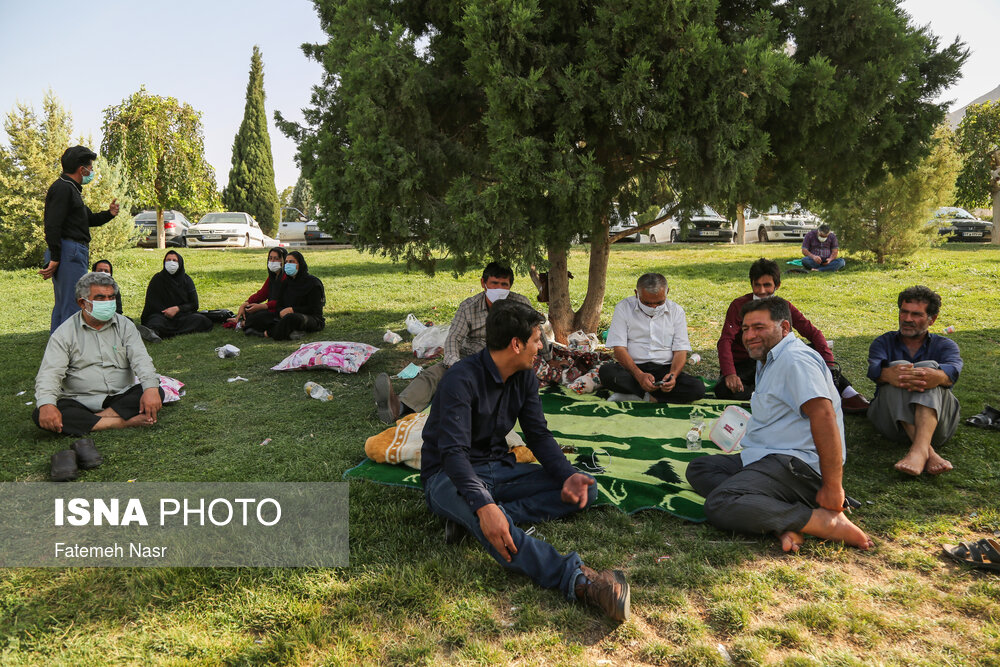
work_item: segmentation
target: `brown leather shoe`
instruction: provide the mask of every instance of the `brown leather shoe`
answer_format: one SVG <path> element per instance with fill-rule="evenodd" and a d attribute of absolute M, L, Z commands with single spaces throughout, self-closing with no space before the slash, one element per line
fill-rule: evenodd
<path fill-rule="evenodd" d="M 621 623 L 630 617 L 630 588 L 622 571 L 618 570 L 605 570 L 598 572 L 586 566 L 581 566 L 582 576 L 578 577 L 575 589 L 576 598 L 583 603 L 599 608 L 605 615 Z"/>
<path fill-rule="evenodd" d="M 857 394 L 849 398 L 842 400 L 842 409 L 845 414 L 862 414 L 866 413 L 869 407 L 870 403 L 862 394 Z"/>
<path fill-rule="evenodd" d="M 386 424 L 394 424 L 398 418 L 400 413 L 400 402 L 393 388 L 388 374 L 383 372 L 376 377 L 374 382 L 373 395 L 376 403 L 378 418 Z"/>

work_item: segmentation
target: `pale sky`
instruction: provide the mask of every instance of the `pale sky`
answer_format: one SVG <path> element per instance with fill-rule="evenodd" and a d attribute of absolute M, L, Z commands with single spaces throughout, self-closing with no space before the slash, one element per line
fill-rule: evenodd
<path fill-rule="evenodd" d="M 214 167 L 219 188 L 226 184 L 230 167 L 232 142 L 242 119 L 251 52 L 254 44 L 262 48 L 266 102 L 278 190 L 294 184 L 299 172 L 294 160 L 295 145 L 273 126 L 273 110 L 278 109 L 289 119 L 301 120 L 301 108 L 308 106 L 312 86 L 320 80 L 321 66 L 304 58 L 299 44 L 326 41 L 310 0 L 176 0 L 164 3 L 119 0 L 67 1 L 0 0 L 0 118 L 5 118 L 18 102 L 29 103 L 40 113 L 44 92 L 50 88 L 73 115 L 74 135 L 93 136 L 95 149 L 99 147 L 104 109 L 120 102 L 144 85 L 150 93 L 175 97 L 202 112 L 207 159 Z M 941 98 L 957 108 L 1000 85 L 1000 40 L 993 35 L 1000 25 L 1000 0 L 904 0 L 902 4 L 918 25 L 929 25 L 945 45 L 959 35 L 973 51 L 959 82 Z M 0 143 L 7 144 L 6 134 L 0 128 Z"/>

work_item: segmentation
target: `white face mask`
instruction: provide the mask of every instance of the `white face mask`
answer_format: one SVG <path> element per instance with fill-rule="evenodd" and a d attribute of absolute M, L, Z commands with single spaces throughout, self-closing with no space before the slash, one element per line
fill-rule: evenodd
<path fill-rule="evenodd" d="M 179 262 L 171 260 L 164 261 L 164 269 L 171 275 L 176 273 L 179 268 Z"/>
<path fill-rule="evenodd" d="M 641 311 L 650 317 L 655 317 L 665 312 L 665 303 L 655 307 L 651 307 L 644 304 L 640 301 L 638 305 Z"/>
<path fill-rule="evenodd" d="M 268 271 L 272 273 L 276 273 L 280 272 L 283 264 L 279 261 L 269 261 L 267 264 Z"/>
<path fill-rule="evenodd" d="M 510 293 L 510 289 L 491 289 L 487 288 L 485 291 L 487 300 L 488 299 L 492 304 L 500 300 L 506 299 Z"/>

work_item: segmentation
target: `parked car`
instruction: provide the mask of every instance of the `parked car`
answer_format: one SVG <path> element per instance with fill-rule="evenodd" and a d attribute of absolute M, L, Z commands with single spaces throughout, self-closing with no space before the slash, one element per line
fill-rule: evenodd
<path fill-rule="evenodd" d="M 309 220 L 306 224 L 304 235 L 305 241 L 307 245 L 327 244 L 333 244 L 338 242 L 333 236 L 321 230 L 317 222 Z"/>
<path fill-rule="evenodd" d="M 172 210 L 164 210 L 163 217 L 166 246 L 171 247 L 182 247 L 186 245 L 185 235 L 192 224 L 180 211 Z M 157 248 L 157 214 L 155 210 L 148 210 L 135 215 L 134 224 L 140 235 L 137 245 L 141 247 Z"/>
<path fill-rule="evenodd" d="M 941 207 L 935 212 L 934 217 L 928 224 L 938 225 L 940 235 L 947 236 L 949 241 L 990 242 L 992 237 L 993 223 L 981 220 L 963 208 L 955 207 Z"/>
<path fill-rule="evenodd" d="M 815 214 L 799 207 L 783 209 L 773 206 L 765 213 L 748 208 L 745 212 L 745 238 L 748 242 L 756 238 L 759 242 L 780 241 L 796 241 L 801 242 L 806 234 L 818 227 L 821 221 Z"/>
<path fill-rule="evenodd" d="M 623 218 L 619 212 L 616 205 L 611 215 L 609 222 L 609 237 L 618 235 L 620 233 L 636 229 L 638 225 L 636 221 L 636 214 L 633 212 Z M 633 234 L 628 235 L 618 240 L 622 241 L 627 241 L 640 242 L 641 235 L 638 231 Z"/>
<path fill-rule="evenodd" d="M 282 219 L 279 223 L 278 236 L 278 242 L 285 244 L 301 244 L 306 242 L 305 233 L 309 222 L 307 217 L 299 209 L 292 207 L 284 207 L 281 209 Z"/>
<path fill-rule="evenodd" d="M 715 241 L 732 242 L 734 238 L 733 224 L 711 207 L 706 205 L 692 211 L 677 210 L 674 215 L 655 225 L 649 229 L 649 243 L 674 242 L 679 240 L 692 241 Z M 659 210 L 658 217 L 664 216 L 673 204 Z"/>
<path fill-rule="evenodd" d="M 257 222 L 248 213 L 238 212 L 213 212 L 205 215 L 194 225 L 189 229 L 186 237 L 188 247 L 265 247 L 266 243 L 265 237 Z"/>

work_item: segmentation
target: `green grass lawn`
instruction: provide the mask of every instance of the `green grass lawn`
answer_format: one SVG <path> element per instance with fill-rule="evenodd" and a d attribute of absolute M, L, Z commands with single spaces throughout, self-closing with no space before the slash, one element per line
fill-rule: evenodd
<path fill-rule="evenodd" d="M 594 568 L 622 567 L 632 583 L 633 619 L 617 628 L 592 612 L 503 571 L 473 543 L 445 546 L 442 530 L 417 491 L 351 482 L 351 567 L 340 569 L 0 569 L 0 665 L 24 664 L 616 664 L 722 665 L 721 643 L 738 665 L 1000 664 L 1000 579 L 943 559 L 940 544 L 991 535 L 1000 525 L 1000 433 L 962 427 L 942 453 L 957 469 L 938 478 L 905 478 L 891 468 L 902 452 L 876 435 L 864 418 L 848 418 L 845 488 L 865 505 L 852 516 L 877 542 L 869 554 L 810 539 L 799 555 L 784 556 L 773 538 L 731 535 L 651 510 L 628 517 L 607 506 L 542 526 L 541 533 L 561 550 L 576 549 Z M 249 339 L 220 328 L 149 347 L 158 371 L 186 382 L 187 396 L 165 409 L 154 428 L 100 434 L 95 438 L 106 462 L 82 481 L 336 481 L 363 458 L 363 441 L 381 429 L 369 393 L 377 372 L 397 372 L 412 359 L 407 343 L 389 347 L 380 340 L 386 327 L 402 332 L 406 313 L 443 323 L 461 300 L 479 289 L 475 273 L 455 278 L 447 261 L 433 278 L 351 250 L 305 250 L 305 256 L 327 288 L 327 328 L 307 340 L 354 340 L 384 347 L 355 375 L 320 372 L 276 373 L 268 369 L 299 345 Z M 920 254 L 905 266 L 883 267 L 853 262 L 836 275 L 789 275 L 779 291 L 825 332 L 846 375 L 869 398 L 874 386 L 865 378 L 867 346 L 874 337 L 896 327 L 896 295 L 904 287 L 921 282 L 937 290 L 945 300 L 935 333 L 952 324 L 967 365 L 956 388 L 965 418 L 1000 400 L 1000 249 L 952 243 Z M 715 345 L 729 300 L 748 291 L 747 266 L 763 253 L 783 262 L 800 255 L 795 245 L 695 246 L 614 246 L 603 322 L 642 271 L 661 271 L 670 280 L 670 297 L 687 311 L 692 344 L 704 360 L 692 369 L 710 378 L 718 374 Z M 0 313 L 0 481 L 45 481 L 50 455 L 69 441 L 40 431 L 30 421 L 34 377 L 46 342 L 53 292 L 32 271 L 0 272 L 6 306 Z M 232 308 L 260 286 L 265 273 L 263 251 L 190 250 L 182 254 L 205 308 Z M 138 317 L 148 277 L 160 266 L 162 251 L 132 250 L 113 257 L 128 316 Z M 572 289 L 578 303 L 585 288 L 586 252 L 571 255 Z M 316 380 L 336 394 L 333 403 L 310 400 L 301 389 L 306 380 Z M 218 359 L 213 349 L 228 342 L 243 349 L 238 358 Z M 534 297 L 529 279 L 519 278 L 513 289 Z M 238 374 L 250 382 L 226 383 Z"/>

